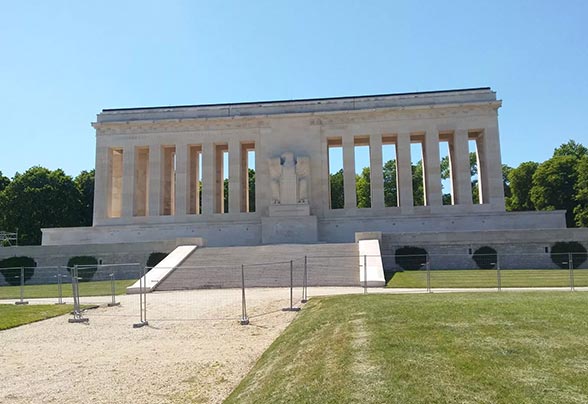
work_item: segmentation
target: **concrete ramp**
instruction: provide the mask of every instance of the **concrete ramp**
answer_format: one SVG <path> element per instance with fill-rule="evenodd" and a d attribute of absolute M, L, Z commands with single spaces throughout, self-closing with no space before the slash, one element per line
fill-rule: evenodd
<path fill-rule="evenodd" d="M 359 256 L 360 282 L 363 286 L 367 278 L 367 287 L 385 287 L 385 279 L 380 249 L 379 241 L 375 239 L 373 240 L 358 240 L 359 250 Z"/>
<path fill-rule="evenodd" d="M 148 272 L 145 276 L 147 292 L 151 292 L 162 282 L 198 248 L 194 245 L 187 245 L 185 246 L 178 246 L 165 258 Z M 127 294 L 134 294 L 140 292 L 140 282 L 144 279 L 142 278 L 126 289 Z"/>
<path fill-rule="evenodd" d="M 165 279 L 157 285 L 156 290 L 176 290 L 210 288 L 237 288 L 241 286 L 241 264 L 244 268 L 247 287 L 282 287 L 290 285 L 290 265 L 288 261 L 293 260 L 294 286 L 301 286 L 306 256 L 309 286 L 360 286 L 358 262 L 358 243 L 330 243 L 328 244 L 285 244 L 254 246 L 226 247 L 203 247 L 195 251 Z"/>

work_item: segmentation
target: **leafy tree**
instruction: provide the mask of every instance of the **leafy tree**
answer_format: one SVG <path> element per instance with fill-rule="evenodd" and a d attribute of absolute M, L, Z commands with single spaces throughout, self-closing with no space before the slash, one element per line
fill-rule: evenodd
<path fill-rule="evenodd" d="M 97 270 L 98 261 L 95 257 L 91 256 L 74 256 L 69 259 L 67 265 L 67 271 L 71 273 L 71 269 L 75 267 L 76 265 L 79 266 L 78 271 L 78 275 L 79 281 L 84 282 L 90 281 L 94 276 Z"/>
<path fill-rule="evenodd" d="M 423 167 L 422 162 L 420 159 L 416 164 L 412 165 L 412 174 L 413 196 L 413 206 L 424 206 L 424 194 L 423 171 Z"/>
<path fill-rule="evenodd" d="M 340 209 L 344 207 L 344 199 L 343 176 L 343 169 L 341 169 L 335 173 L 330 175 L 330 191 L 331 205 L 331 209 Z"/>
<path fill-rule="evenodd" d="M 387 207 L 398 206 L 397 197 L 397 182 L 396 163 L 395 159 L 391 159 L 385 163 L 383 168 L 384 190 L 384 194 L 385 206 Z"/>
<path fill-rule="evenodd" d="M 514 169 L 506 164 L 502 164 L 502 177 L 503 181 L 504 193 L 505 197 L 507 198 L 511 197 L 512 192 L 510 186 L 509 174 Z"/>
<path fill-rule="evenodd" d="M 10 179 L 7 177 L 3 176 L 2 172 L 0 170 L 0 192 L 1 192 L 7 187 L 10 182 Z"/>
<path fill-rule="evenodd" d="M 13 179 L 0 194 L 0 214 L 5 227 L 9 229 L 18 229 L 19 237 L 19 243 L 23 245 L 40 244 L 41 240 L 41 228 L 50 227 L 58 227 L 79 226 L 81 221 L 80 194 L 71 177 L 67 176 L 61 169 L 51 171 L 42 167 L 36 166 L 31 168 L 22 174 L 17 173 Z"/>
<path fill-rule="evenodd" d="M 356 184 L 357 208 L 367 208 L 371 207 L 371 186 L 370 171 L 370 167 L 364 167 L 361 174 L 356 176 Z"/>
<path fill-rule="evenodd" d="M 24 267 L 24 283 L 31 279 L 35 271 L 36 263 L 33 258 L 24 256 L 12 257 L 0 260 L 0 272 L 8 284 L 14 286 L 20 285 L 21 267 Z"/>
<path fill-rule="evenodd" d="M 530 161 L 521 163 L 518 167 L 511 170 L 508 174 L 508 180 L 510 183 L 511 196 L 506 199 L 506 206 L 508 211 L 527 211 L 534 210 L 535 206 L 531 199 L 531 190 L 533 182 L 533 176 L 539 165 L 538 163 Z"/>
<path fill-rule="evenodd" d="M 426 250 L 422 248 L 418 247 L 410 246 L 403 246 L 405 247 L 398 248 L 395 253 L 395 263 L 399 266 L 404 270 L 417 270 L 424 269 L 423 266 L 427 263 L 428 254 Z"/>
<path fill-rule="evenodd" d="M 248 175 L 249 197 L 249 211 L 251 212 L 255 212 L 255 170 L 249 168 L 248 171 Z"/>
<path fill-rule="evenodd" d="M 533 176 L 533 185 L 531 189 L 531 200 L 537 210 L 554 210 L 559 209 L 566 210 L 566 222 L 568 227 L 572 227 L 575 225 L 573 213 L 576 205 L 575 200 L 575 186 L 578 175 L 577 171 L 578 159 L 574 156 L 555 156 L 539 165 Z"/>
<path fill-rule="evenodd" d="M 575 269 L 580 267 L 586 260 L 588 256 L 586 248 L 581 244 L 575 241 L 569 242 L 557 242 L 552 246 L 550 255 L 553 262 L 561 268 L 565 269 L 569 268 L 569 264 L 570 252 L 572 259 L 572 267 Z"/>
<path fill-rule="evenodd" d="M 484 246 L 477 249 L 472 256 L 472 257 L 479 269 L 490 269 L 494 268 L 497 262 L 497 251 L 493 248 L 488 246 Z"/>
<path fill-rule="evenodd" d="M 90 171 L 83 171 L 73 180 L 80 194 L 81 221 L 80 225 L 85 226 L 91 226 L 93 218 L 94 190 L 95 169 Z"/>
<path fill-rule="evenodd" d="M 574 208 L 574 215 L 576 226 L 588 227 L 588 156 L 584 156 L 578 163 L 577 168 L 577 181 L 575 185 L 577 207 Z"/>
<path fill-rule="evenodd" d="M 588 149 L 580 143 L 576 143 L 575 141 L 570 139 L 567 143 L 561 145 L 557 148 L 554 151 L 553 157 L 566 156 L 573 156 L 579 159 L 585 156 L 588 156 Z"/>

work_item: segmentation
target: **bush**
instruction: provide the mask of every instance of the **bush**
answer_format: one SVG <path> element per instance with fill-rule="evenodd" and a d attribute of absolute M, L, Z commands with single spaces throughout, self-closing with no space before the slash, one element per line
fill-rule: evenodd
<path fill-rule="evenodd" d="M 70 258 L 67 264 L 67 269 L 71 274 L 71 269 L 76 265 L 78 265 L 78 275 L 79 281 L 84 282 L 90 281 L 94 275 L 97 270 L 97 266 L 98 262 L 96 258 L 92 256 L 75 256 Z"/>
<path fill-rule="evenodd" d="M 551 248 L 551 259 L 556 265 L 563 269 L 569 269 L 569 253 L 572 253 L 572 264 L 573 268 L 577 268 L 585 262 L 587 258 L 587 249 L 581 244 L 572 240 L 572 242 L 556 242 Z"/>
<path fill-rule="evenodd" d="M 477 249 L 474 253 L 472 257 L 479 269 L 492 269 L 496 266 L 497 262 L 497 251 L 491 247 L 484 246 Z"/>
<path fill-rule="evenodd" d="M 34 274 L 36 263 L 33 258 L 24 256 L 12 257 L 0 260 L 0 268 L 5 268 L 0 270 L 6 282 L 10 285 L 15 286 L 20 285 L 21 266 L 25 268 L 24 273 L 24 283 L 31 279 Z"/>
<path fill-rule="evenodd" d="M 418 270 L 423 268 L 423 266 L 427 261 L 427 251 L 422 248 L 409 246 L 405 246 L 397 249 L 395 255 L 395 263 L 399 266 L 404 270 Z"/>
<path fill-rule="evenodd" d="M 158 264 L 165 258 L 167 257 L 168 253 L 158 252 L 153 252 L 148 257 L 146 265 L 149 269 L 154 267 Z"/>

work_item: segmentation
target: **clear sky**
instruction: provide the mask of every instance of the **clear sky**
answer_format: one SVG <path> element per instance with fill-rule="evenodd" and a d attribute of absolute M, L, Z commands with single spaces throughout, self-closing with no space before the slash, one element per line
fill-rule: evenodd
<path fill-rule="evenodd" d="M 71 176 L 94 167 L 94 132 L 90 125 L 102 108 L 237 102 L 424 91 L 491 86 L 503 102 L 500 119 L 503 162 L 512 166 L 528 160 L 542 161 L 550 157 L 554 148 L 571 138 L 588 145 L 588 1 L 342 1 L 138 1 L 0 1 L 0 170 L 9 177 L 34 165 L 63 169 Z"/>

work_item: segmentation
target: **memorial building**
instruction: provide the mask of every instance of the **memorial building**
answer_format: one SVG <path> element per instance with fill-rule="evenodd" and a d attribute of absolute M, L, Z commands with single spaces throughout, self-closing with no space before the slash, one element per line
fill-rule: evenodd
<path fill-rule="evenodd" d="M 96 131 L 96 165 L 94 219 L 92 228 L 43 229 L 43 245 L 151 242 L 187 238 L 201 238 L 209 246 L 236 246 L 287 243 L 331 243 L 354 242 L 358 233 L 375 232 L 399 234 L 425 232 L 443 237 L 443 233 L 565 228 L 565 218 L 561 211 L 514 213 L 505 212 L 498 118 L 501 102 L 490 88 L 268 102 L 117 109 L 104 109 L 92 125 Z M 369 148 L 370 207 L 358 207 L 356 182 L 356 151 L 358 147 Z M 338 153 L 341 157 L 343 174 L 343 207 L 332 207 L 330 172 L 334 171 L 329 157 Z M 384 149 L 394 152 L 396 200 L 385 204 Z M 422 164 L 423 204 L 415 204 L 413 185 L 413 167 L 415 149 Z M 449 158 L 449 200 L 444 203 L 440 164 L 443 149 Z M 477 196 L 475 204 L 472 195 L 470 156 L 473 147 L 477 161 Z"/>

